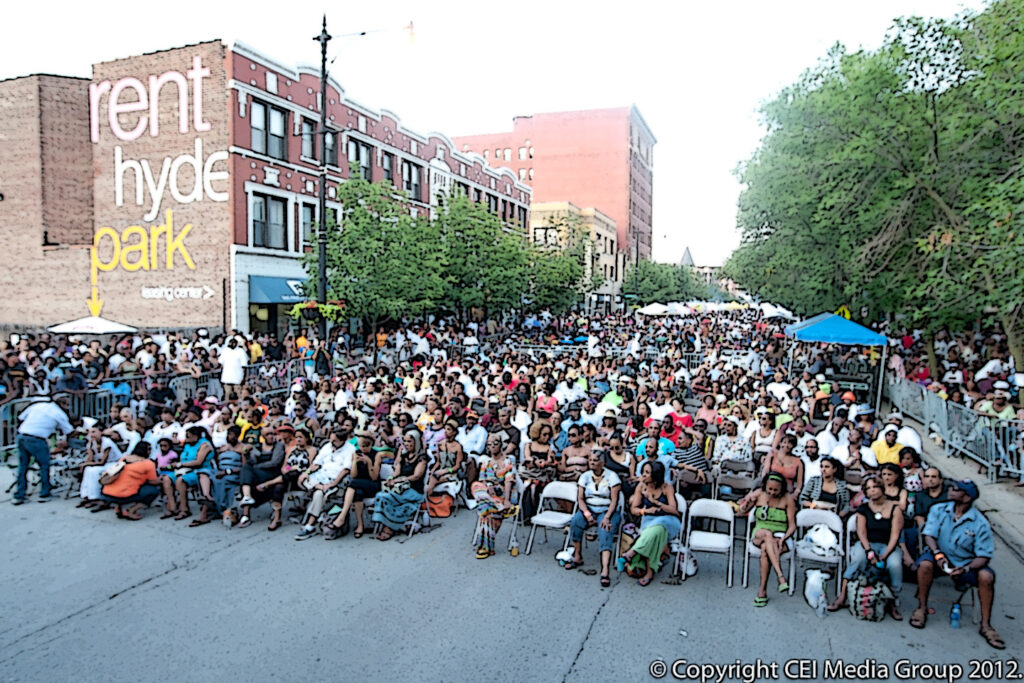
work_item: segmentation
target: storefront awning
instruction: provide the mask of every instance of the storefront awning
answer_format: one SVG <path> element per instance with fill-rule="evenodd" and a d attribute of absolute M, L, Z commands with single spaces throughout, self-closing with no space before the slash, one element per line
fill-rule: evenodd
<path fill-rule="evenodd" d="M 305 280 L 279 277 L 249 275 L 249 302 L 260 304 L 289 304 L 304 301 L 306 297 L 301 290 Z"/>

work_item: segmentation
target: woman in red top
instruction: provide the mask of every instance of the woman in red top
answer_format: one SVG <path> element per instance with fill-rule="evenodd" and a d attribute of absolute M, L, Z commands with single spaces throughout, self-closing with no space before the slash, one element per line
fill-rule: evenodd
<path fill-rule="evenodd" d="M 120 461 L 122 467 L 114 480 L 103 486 L 102 493 L 105 500 L 115 503 L 117 516 L 122 519 L 136 521 L 141 519 L 140 510 L 150 505 L 160 493 L 160 481 L 154 460 L 149 459 L 150 447 L 149 443 L 142 441 L 137 444 L 135 448 Z M 126 504 L 133 504 L 125 510 Z"/>

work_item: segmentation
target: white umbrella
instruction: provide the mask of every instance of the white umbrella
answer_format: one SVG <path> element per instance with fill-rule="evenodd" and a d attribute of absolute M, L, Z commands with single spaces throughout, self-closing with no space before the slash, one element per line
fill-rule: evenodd
<path fill-rule="evenodd" d="M 63 334 L 108 334 L 137 332 L 137 328 L 119 323 L 97 316 L 89 316 L 50 327 L 48 331 L 52 333 Z"/>
<path fill-rule="evenodd" d="M 653 303 L 638 310 L 637 312 L 644 315 L 653 316 L 664 316 L 668 311 L 668 307 L 663 304 L 657 303 Z"/>

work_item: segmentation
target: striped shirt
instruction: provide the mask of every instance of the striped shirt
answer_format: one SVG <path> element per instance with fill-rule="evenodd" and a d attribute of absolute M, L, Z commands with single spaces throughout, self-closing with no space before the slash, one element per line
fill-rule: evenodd
<path fill-rule="evenodd" d="M 678 447 L 673 454 L 678 464 L 682 464 L 705 472 L 709 470 L 709 464 L 703 453 L 701 448 L 695 443 L 691 441 L 691 444 L 687 447 Z"/>

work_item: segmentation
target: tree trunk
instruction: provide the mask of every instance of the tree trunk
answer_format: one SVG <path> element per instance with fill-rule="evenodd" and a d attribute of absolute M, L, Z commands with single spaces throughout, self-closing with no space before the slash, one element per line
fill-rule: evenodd
<path fill-rule="evenodd" d="M 925 347 L 927 354 L 931 378 L 935 381 L 939 381 L 943 375 L 939 371 L 939 366 L 935 351 L 934 340 L 934 334 L 930 329 L 925 331 L 924 335 Z"/>

